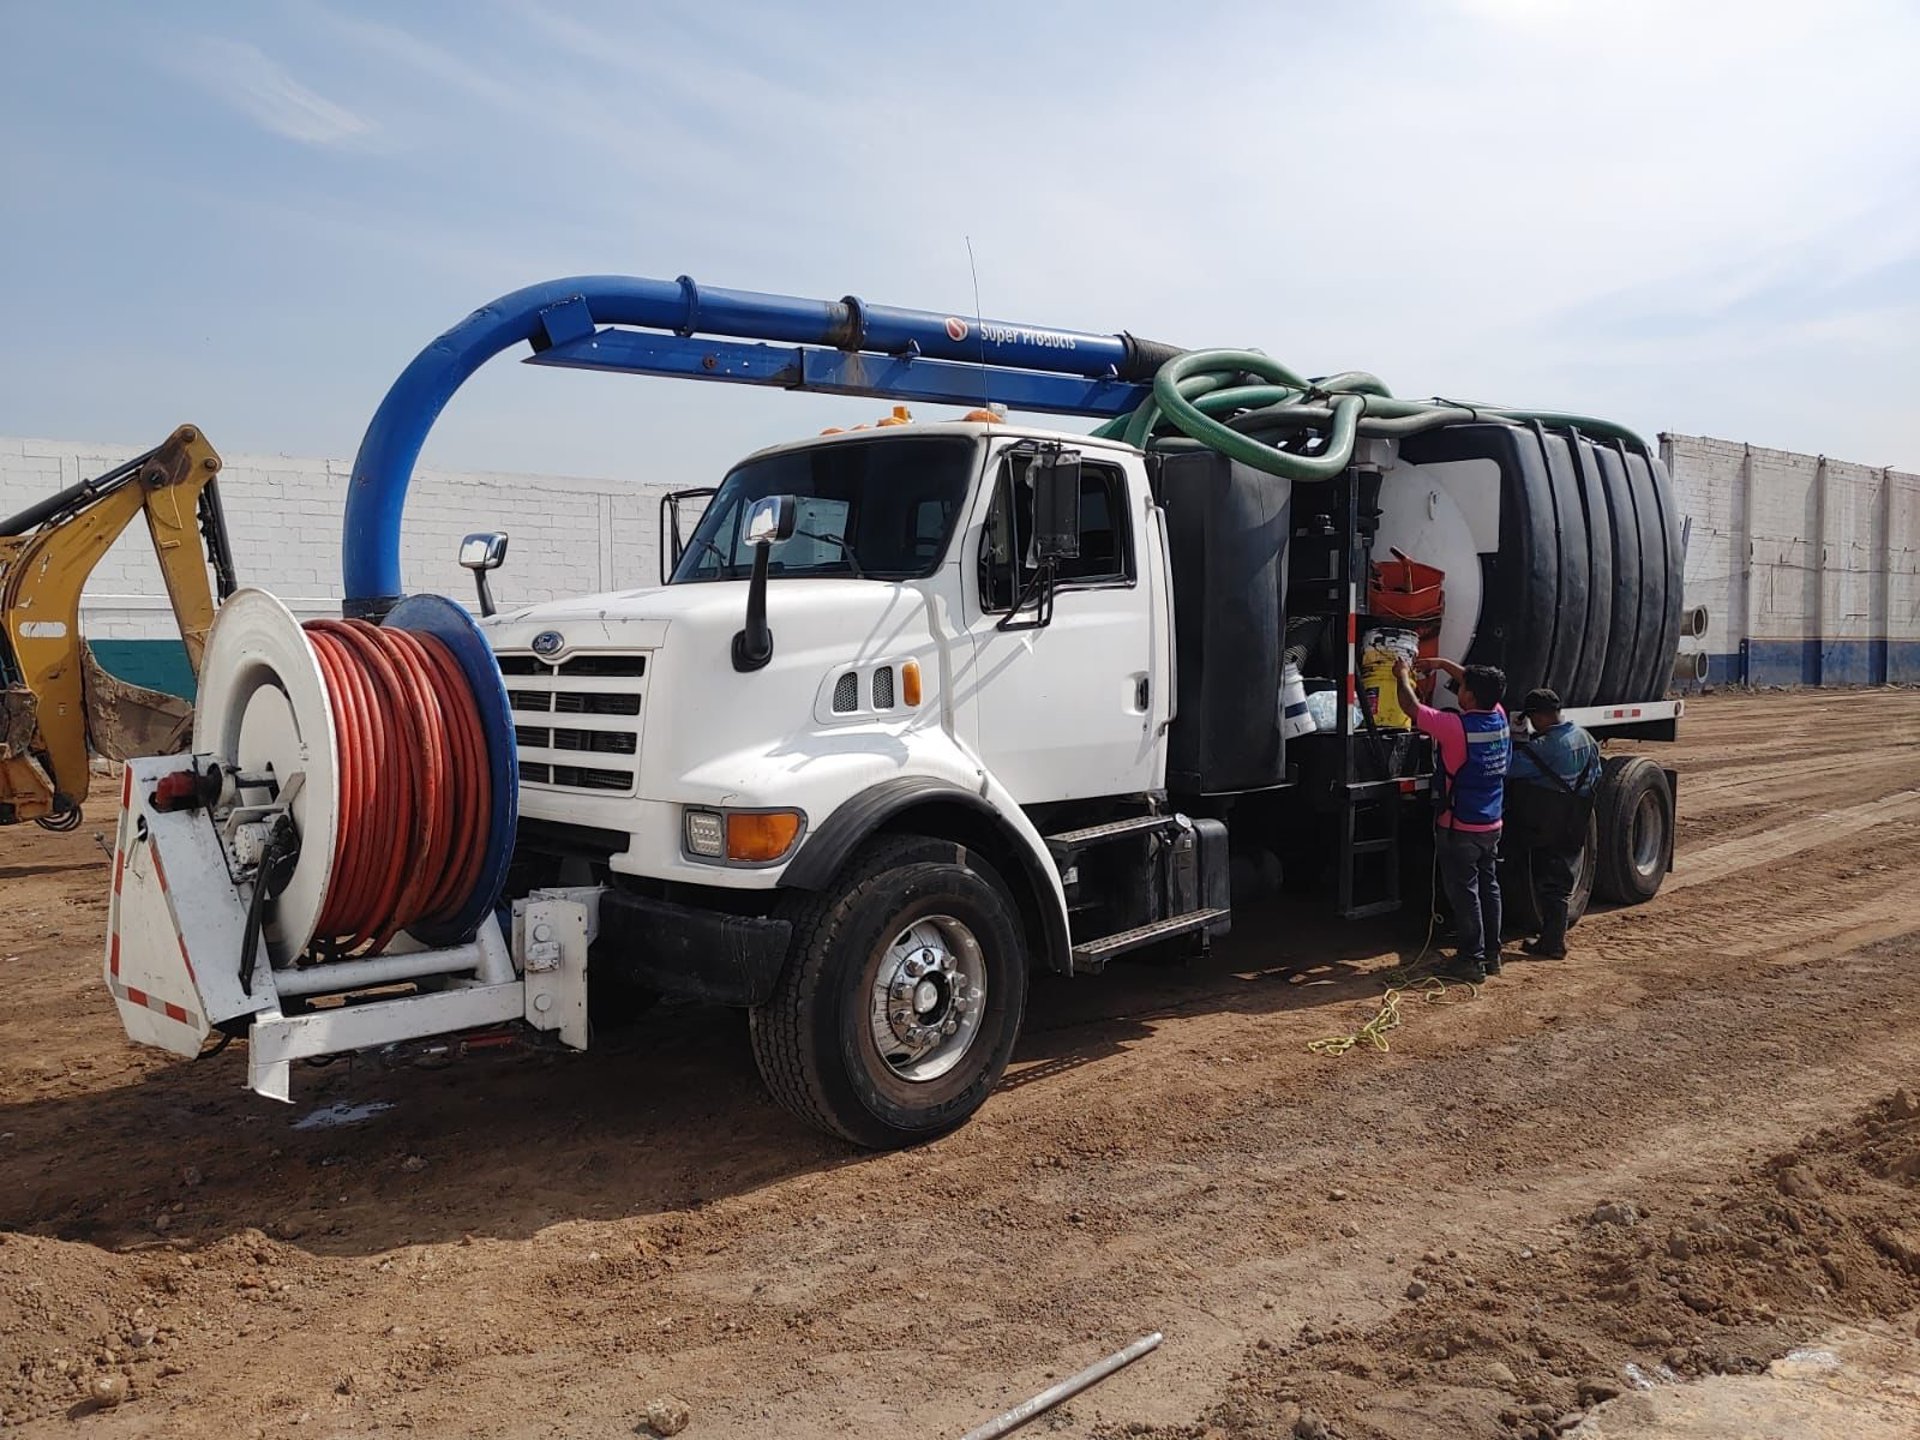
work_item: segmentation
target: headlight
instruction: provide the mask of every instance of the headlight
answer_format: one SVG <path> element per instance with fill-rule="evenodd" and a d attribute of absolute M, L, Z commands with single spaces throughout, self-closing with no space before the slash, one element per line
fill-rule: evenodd
<path fill-rule="evenodd" d="M 693 856 L 709 859 L 721 859 L 725 850 L 725 821 L 721 815 L 712 811 L 688 810 L 685 814 L 685 841 L 688 852 Z"/>

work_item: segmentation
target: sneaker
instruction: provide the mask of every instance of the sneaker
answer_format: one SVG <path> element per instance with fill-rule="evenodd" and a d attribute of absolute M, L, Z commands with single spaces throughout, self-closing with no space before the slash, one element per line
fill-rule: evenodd
<path fill-rule="evenodd" d="M 1487 969 L 1480 960 L 1462 956 L 1456 956 L 1442 968 L 1440 973 L 1448 978 L 1475 985 L 1483 983 L 1487 980 Z"/>
<path fill-rule="evenodd" d="M 1501 973 L 1503 966 L 1501 958 L 1497 952 L 1483 958 L 1483 968 L 1488 975 L 1496 975 Z"/>
<path fill-rule="evenodd" d="M 1536 958 L 1545 959 L 1565 959 L 1567 952 L 1564 947 L 1556 949 L 1546 949 L 1538 939 L 1526 941 L 1522 948 L 1528 954 Z"/>

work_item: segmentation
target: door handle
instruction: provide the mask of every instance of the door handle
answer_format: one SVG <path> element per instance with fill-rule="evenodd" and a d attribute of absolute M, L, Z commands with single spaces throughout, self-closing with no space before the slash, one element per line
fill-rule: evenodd
<path fill-rule="evenodd" d="M 1148 710 L 1151 696 L 1150 677 L 1143 674 L 1137 678 L 1135 689 L 1135 707 L 1139 712 L 1144 713 Z"/>

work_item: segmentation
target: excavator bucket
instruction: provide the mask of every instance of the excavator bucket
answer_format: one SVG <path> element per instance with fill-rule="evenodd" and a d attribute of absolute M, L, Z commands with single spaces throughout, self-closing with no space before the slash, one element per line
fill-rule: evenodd
<path fill-rule="evenodd" d="M 89 738 L 94 752 L 110 760 L 123 761 L 138 756 L 173 754 L 185 749 L 190 738 L 193 715 L 191 704 L 177 696 L 119 679 L 106 671 L 83 641 L 84 684 Z"/>
<path fill-rule="evenodd" d="M 22 685 L 0 687 L 0 825 L 48 814 L 53 788 L 49 775 L 33 754 L 38 738 L 38 706 L 35 694 Z"/>

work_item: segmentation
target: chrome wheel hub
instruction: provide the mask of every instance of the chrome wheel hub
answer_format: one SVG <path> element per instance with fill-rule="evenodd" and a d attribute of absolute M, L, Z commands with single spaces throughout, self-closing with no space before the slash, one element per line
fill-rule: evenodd
<path fill-rule="evenodd" d="M 951 1071 L 973 1045 L 982 1024 L 988 969 L 979 943 L 965 923 L 944 914 L 919 919 L 896 936 L 880 957 L 871 996 L 870 1033 L 880 1056 L 895 1076 L 915 1083 L 935 1080 Z"/>
<path fill-rule="evenodd" d="M 1649 790 L 1641 796 L 1635 810 L 1631 826 L 1630 843 L 1633 866 L 1642 876 L 1653 874 L 1665 858 L 1662 842 L 1662 814 L 1659 798 Z"/>

